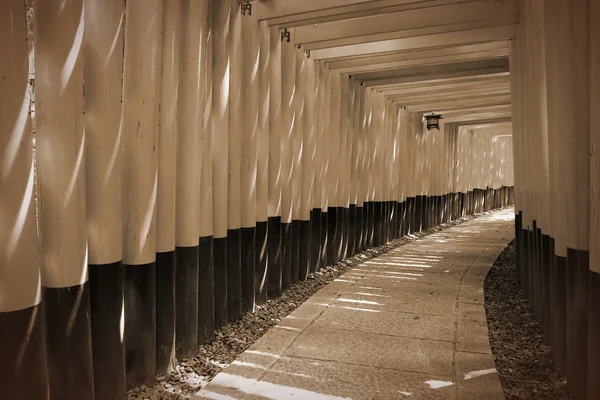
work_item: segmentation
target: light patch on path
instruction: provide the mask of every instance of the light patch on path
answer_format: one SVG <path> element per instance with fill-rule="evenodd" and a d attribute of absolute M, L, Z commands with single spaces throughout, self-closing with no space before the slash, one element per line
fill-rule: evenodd
<path fill-rule="evenodd" d="M 495 367 L 490 369 L 474 371 L 465 374 L 464 380 L 465 379 L 466 380 L 486 375 L 491 374 L 496 372 L 496 371 Z"/>
<path fill-rule="evenodd" d="M 441 388 L 453 385 L 453 382 L 444 381 L 434 380 L 430 380 L 423 382 L 430 386 L 430 388 L 435 389 Z"/>
<path fill-rule="evenodd" d="M 261 396 L 265 398 L 276 400 L 296 400 L 300 399 L 323 400 L 351 400 L 351 398 L 328 395 L 303 389 L 266 382 L 233 375 L 222 372 L 215 377 L 211 383 L 213 385 L 231 388 L 245 393 L 251 395 Z M 205 394 L 206 390 L 201 390 L 195 395 L 201 399 Z"/>

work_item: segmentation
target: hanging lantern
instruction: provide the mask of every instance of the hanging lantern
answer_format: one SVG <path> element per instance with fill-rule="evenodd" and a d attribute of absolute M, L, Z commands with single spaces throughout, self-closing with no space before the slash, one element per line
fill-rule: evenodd
<path fill-rule="evenodd" d="M 423 116 L 425 119 L 427 123 L 427 130 L 434 129 L 438 129 L 439 131 L 439 120 L 443 117 L 439 114 L 434 113 L 436 112 L 431 112 L 430 114 L 426 114 Z"/>

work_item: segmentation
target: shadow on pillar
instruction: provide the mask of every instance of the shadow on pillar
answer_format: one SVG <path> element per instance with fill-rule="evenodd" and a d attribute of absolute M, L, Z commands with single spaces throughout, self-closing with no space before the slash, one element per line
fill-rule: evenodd
<path fill-rule="evenodd" d="M 588 319 L 588 308 L 589 252 L 567 248 L 567 325 L 567 367 L 566 371 L 568 387 L 576 399 L 586 399 L 587 382 L 587 367 Z"/>
<path fill-rule="evenodd" d="M 199 251 L 198 246 L 182 247 L 178 246 L 175 251 L 176 253 L 176 291 L 175 293 L 176 305 L 175 313 L 176 317 L 176 355 L 178 359 L 191 357 L 196 353 L 198 340 L 197 334 L 198 324 L 198 261 Z"/>
<path fill-rule="evenodd" d="M 268 253 L 268 266 L 267 277 L 268 283 L 267 288 L 268 296 L 276 297 L 280 295 L 282 290 L 282 269 L 281 262 L 282 258 L 281 249 L 281 244 L 282 230 L 281 217 L 268 217 L 268 235 L 267 239 Z"/>
<path fill-rule="evenodd" d="M 227 275 L 227 257 L 228 237 L 222 238 L 213 238 L 213 260 L 214 282 L 214 309 L 215 329 L 218 329 L 226 325 L 228 320 L 227 311 L 227 286 L 228 282 Z"/>
<path fill-rule="evenodd" d="M 121 334 L 121 322 L 123 310 L 123 266 L 121 261 L 109 264 L 89 265 L 90 307 L 90 313 L 93 365 L 95 400 L 125 400 L 126 392 L 125 351 Z M 170 308 L 170 313 L 160 313 L 165 317 L 163 330 L 157 329 L 157 368 L 159 368 L 158 352 L 164 357 L 164 364 L 168 365 L 174 349 L 174 252 L 157 254 L 157 261 L 162 259 L 165 275 L 164 287 L 157 285 L 157 294 L 163 288 L 168 292 L 164 294 L 165 308 Z"/>
<path fill-rule="evenodd" d="M 0 388 L 2 388 L 2 396 L 8 399 L 33 399 L 48 400 L 48 372 L 46 368 L 46 350 L 45 346 L 43 309 L 41 304 L 21 310 L 0 313 L 0 361 Z"/>
<path fill-rule="evenodd" d="M 198 303 L 198 344 L 203 344 L 208 343 L 214 340 L 215 322 L 215 279 L 213 253 L 213 236 L 199 237 L 199 281 L 198 286 L 199 290 Z"/>
<path fill-rule="evenodd" d="M 255 292 L 256 248 L 256 227 L 246 227 L 241 229 L 241 270 L 242 302 L 242 312 L 251 312 L 254 310 L 255 302 Z"/>
<path fill-rule="evenodd" d="M 268 295 L 268 222 L 266 221 L 256 222 L 255 243 L 255 248 L 254 252 L 255 258 L 254 288 L 256 304 L 260 305 L 266 303 Z"/>

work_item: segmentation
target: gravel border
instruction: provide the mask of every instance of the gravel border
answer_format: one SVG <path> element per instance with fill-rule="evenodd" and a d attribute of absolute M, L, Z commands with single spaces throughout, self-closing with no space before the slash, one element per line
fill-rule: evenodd
<path fill-rule="evenodd" d="M 565 379 L 556 373 L 550 347 L 544 343 L 542 332 L 518 281 L 515 266 L 515 241 L 513 240 L 498 257 L 486 278 L 484 286 L 485 304 L 491 347 L 498 373 L 506 399 L 572 399 L 567 387 Z"/>
<path fill-rule="evenodd" d="M 418 233 L 393 240 L 385 245 L 367 250 L 343 261 L 334 266 L 329 266 L 309 275 L 307 280 L 294 284 L 277 298 L 269 299 L 265 304 L 256 307 L 255 313 L 245 313 L 238 322 L 226 326 L 216 333 L 216 338 L 212 343 L 201 346 L 197 355 L 189 359 L 175 360 L 172 371 L 168 375 L 158 376 L 153 387 L 144 386 L 127 391 L 127 400 L 175 400 L 188 399 L 207 384 L 216 374 L 224 369 L 240 354 L 248 348 L 269 329 L 274 326 L 319 290 L 350 269 L 372 258 L 386 253 L 395 248 L 431 234 L 468 221 L 486 213 L 467 216 Z"/>

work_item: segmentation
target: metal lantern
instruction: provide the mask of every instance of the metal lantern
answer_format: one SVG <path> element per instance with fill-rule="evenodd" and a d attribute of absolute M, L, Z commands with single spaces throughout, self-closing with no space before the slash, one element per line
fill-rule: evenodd
<path fill-rule="evenodd" d="M 443 117 L 439 114 L 435 114 L 437 113 L 433 112 L 429 114 L 425 114 L 424 117 L 426 119 L 427 125 L 427 130 L 434 129 L 438 129 L 439 131 L 439 120 Z"/>

